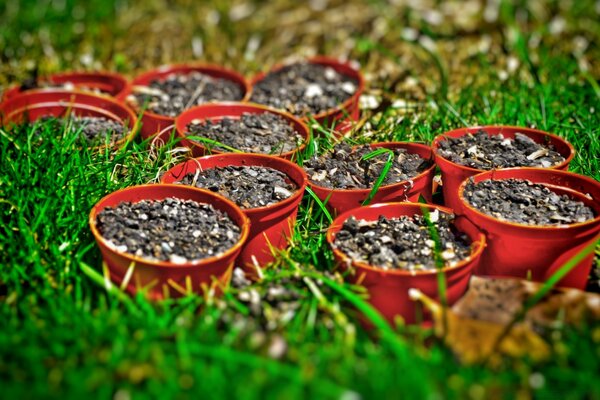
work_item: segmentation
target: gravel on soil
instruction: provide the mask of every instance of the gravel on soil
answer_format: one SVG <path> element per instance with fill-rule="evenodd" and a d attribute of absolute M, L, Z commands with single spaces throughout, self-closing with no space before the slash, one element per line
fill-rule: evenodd
<path fill-rule="evenodd" d="M 291 197 L 298 188 L 283 172 L 268 167 L 250 166 L 228 166 L 207 169 L 188 174 L 182 179 L 180 183 L 210 190 L 230 199 L 243 209 L 248 209 L 267 206 Z"/>
<path fill-rule="evenodd" d="M 388 159 L 388 152 L 367 160 L 361 158 L 377 150 L 367 145 L 361 145 L 353 150 L 350 145 L 343 143 L 335 147 L 329 152 L 304 162 L 304 168 L 308 175 L 310 181 L 317 185 L 329 188 L 342 189 L 369 189 L 379 177 Z M 431 161 L 422 158 L 416 154 L 409 153 L 404 149 L 392 149 L 394 155 L 392 165 L 383 181 L 383 185 L 388 185 L 412 179 L 431 166 Z"/>
<path fill-rule="evenodd" d="M 358 87 L 358 83 L 352 78 L 341 74 L 331 67 L 313 63 L 301 62 L 288 65 L 276 71 L 268 73 L 265 77 L 253 86 L 251 101 L 256 103 L 268 105 L 276 108 L 285 110 L 296 116 L 305 116 L 311 114 L 317 114 L 337 107 L 353 95 Z"/>
<path fill-rule="evenodd" d="M 501 134 L 489 136 L 483 129 L 473 134 L 468 134 L 458 138 L 448 138 L 439 142 L 438 154 L 455 163 L 477 169 L 486 170 L 497 168 L 520 167 L 551 167 L 565 161 L 564 157 L 555 150 L 552 145 L 545 146 L 537 143 L 524 134 L 516 133 L 514 139 L 506 138 Z"/>
<path fill-rule="evenodd" d="M 304 139 L 300 136 L 286 119 L 279 115 L 271 113 L 243 113 L 240 118 L 224 118 L 216 121 L 206 120 L 195 120 L 187 125 L 187 135 L 204 137 L 245 152 L 267 154 L 280 154 L 295 150 Z M 227 150 L 214 145 L 213 148 L 220 150 Z"/>
<path fill-rule="evenodd" d="M 168 261 L 175 263 L 182 263 L 219 255 L 231 248 L 240 238 L 241 230 L 227 215 L 208 204 L 174 198 L 168 198 L 163 200 L 143 200 L 137 203 L 123 202 L 115 207 L 108 207 L 98 213 L 96 221 L 97 227 L 102 236 L 119 251 L 128 253 L 151 260 Z"/>
<path fill-rule="evenodd" d="M 582 202 L 574 199 L 565 194 L 560 195 L 550 190 L 547 186 L 520 179 L 486 180 L 476 183 L 471 179 L 465 187 L 464 194 L 465 198 L 471 206 L 486 214 L 503 221 L 507 221 L 536 226 L 562 225 L 585 222 L 594 218 L 594 211 Z"/>
<path fill-rule="evenodd" d="M 153 80 L 146 86 L 134 86 L 132 94 L 126 99 L 134 108 L 140 110 L 147 102 L 147 110 L 168 117 L 175 117 L 188 108 L 212 101 L 239 101 L 244 97 L 243 89 L 237 83 L 226 79 L 212 77 L 199 72 L 185 73 L 174 73 L 161 80 Z"/>
<path fill-rule="evenodd" d="M 435 242 L 431 236 L 427 222 L 423 216 L 415 215 L 389 219 L 383 216 L 374 221 L 358 220 L 352 216 L 344 222 L 342 228 L 335 236 L 334 246 L 355 261 L 364 262 L 375 267 L 386 269 L 398 269 L 412 271 L 436 269 L 436 249 Z M 439 255 L 445 266 L 453 266 L 470 255 L 471 251 L 468 238 L 463 235 L 454 233 L 452 223 L 454 216 L 436 210 L 430 213 L 430 220 L 437 232 L 439 239 Z"/>
<path fill-rule="evenodd" d="M 43 117 L 41 121 L 54 121 L 56 124 L 56 129 L 65 129 L 66 126 L 71 132 L 78 133 L 90 144 L 95 143 L 104 143 L 108 136 L 110 142 L 115 142 L 122 138 L 127 131 L 122 123 L 114 120 L 103 117 L 87 116 L 75 116 L 73 115 L 67 118 Z"/>

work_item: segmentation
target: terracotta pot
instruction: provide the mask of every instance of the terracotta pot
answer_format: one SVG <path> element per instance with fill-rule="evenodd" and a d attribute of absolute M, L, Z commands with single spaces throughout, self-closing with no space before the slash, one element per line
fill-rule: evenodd
<path fill-rule="evenodd" d="M 120 122 L 129 129 L 129 133 L 114 143 L 114 147 L 121 146 L 134 139 L 138 129 L 138 121 L 133 111 L 124 104 L 108 96 L 94 94 L 89 92 L 72 91 L 61 89 L 38 89 L 28 91 L 13 97 L 0 104 L 0 121 L 3 126 L 31 122 L 43 117 L 63 117 L 69 115 L 103 117 Z"/>
<path fill-rule="evenodd" d="M 92 209 L 89 216 L 89 225 L 110 272 L 111 279 L 119 286 L 126 276 L 131 265 L 134 264 L 134 270 L 127 286 L 128 293 L 134 294 L 143 288 L 147 288 L 147 296 L 155 300 L 171 297 L 179 297 L 187 293 L 182 288 L 200 294 L 208 288 L 219 291 L 219 286 L 227 286 L 230 280 L 233 264 L 248 236 L 250 222 L 237 206 L 228 200 L 209 191 L 178 185 L 155 184 L 130 187 L 111 193 L 99 201 Z M 165 261 L 156 261 L 143 258 L 127 253 L 118 251 L 102 237 L 96 226 L 97 214 L 107 207 L 113 207 L 123 202 L 135 203 L 144 200 L 162 200 L 166 198 L 175 198 L 211 204 L 215 209 L 225 212 L 241 229 L 241 235 L 239 241 L 227 251 L 220 255 L 181 264 L 177 264 Z"/>
<path fill-rule="evenodd" d="M 263 265 L 274 260 L 270 248 L 285 249 L 292 234 L 299 206 L 303 195 L 307 180 L 305 172 L 295 164 L 281 158 L 265 155 L 228 153 L 193 159 L 178 165 L 166 172 L 161 181 L 167 183 L 179 182 L 187 174 L 206 169 L 229 166 L 257 166 L 273 168 L 286 174 L 291 181 L 295 183 L 298 188 L 291 197 L 274 204 L 263 207 L 242 210 L 251 222 L 249 237 L 237 261 L 237 265 L 243 267 L 247 272 L 254 273 L 254 259 L 258 265 Z"/>
<path fill-rule="evenodd" d="M 304 123 L 290 114 L 274 109 L 260 105 L 251 103 L 231 102 L 220 102 L 196 106 L 185 111 L 175 120 L 175 125 L 178 137 L 182 138 L 181 145 L 190 148 L 194 157 L 198 157 L 208 154 L 221 154 L 225 152 L 213 149 L 209 149 L 201 143 L 187 139 L 187 125 L 194 120 L 206 120 L 217 121 L 226 117 L 232 119 L 239 119 L 245 113 L 259 114 L 268 113 L 276 114 L 287 120 L 288 122 L 300 136 L 304 138 L 303 144 L 295 150 L 275 155 L 283 158 L 292 159 L 298 151 L 303 151 L 309 138 L 309 129 Z"/>
<path fill-rule="evenodd" d="M 319 123 L 327 127 L 332 127 L 340 136 L 352 129 L 354 123 L 360 119 L 359 99 L 365 87 L 365 82 L 362 74 L 349 63 L 341 61 L 325 56 L 317 56 L 305 60 L 310 63 L 322 65 L 330 67 L 341 74 L 353 78 L 357 83 L 357 88 L 355 93 L 349 98 L 337 107 L 319 113 L 311 116 Z M 277 71 L 290 64 L 280 64 L 273 67 L 270 71 L 258 74 L 252 78 L 251 82 L 253 86 L 266 77 L 270 73 Z M 310 120 L 309 116 L 302 119 L 308 123 Z"/>
<path fill-rule="evenodd" d="M 442 187 L 445 206 L 453 209 L 457 213 L 461 213 L 460 207 L 461 203 L 458 197 L 458 187 L 468 177 L 472 176 L 485 171 L 457 164 L 439 155 L 438 150 L 440 141 L 444 140 L 448 137 L 453 138 L 461 137 L 469 133 L 473 134 L 482 129 L 490 135 L 496 135 L 501 134 L 506 138 L 514 139 L 516 133 L 518 132 L 530 138 L 538 143 L 546 145 L 550 144 L 566 159 L 561 163 L 549 168 L 552 169 L 567 170 L 570 162 L 573 158 L 575 154 L 575 150 L 573 146 L 559 136 L 538 130 L 523 127 L 507 126 L 478 126 L 474 127 L 456 129 L 442 134 L 436 137 L 432 143 L 436 164 L 440 167 L 443 185 Z"/>
<path fill-rule="evenodd" d="M 120 96 L 124 101 L 132 92 L 134 86 L 145 86 L 156 80 L 161 80 L 172 74 L 188 74 L 192 72 L 199 72 L 214 78 L 219 78 L 228 80 L 237 83 L 243 90 L 244 96 L 242 101 L 247 101 L 250 95 L 251 87 L 243 76 L 234 71 L 217 66 L 200 64 L 176 64 L 174 65 L 166 65 L 146 72 L 136 77 L 132 82 L 129 89 Z M 147 110 L 143 112 L 142 119 L 141 135 L 145 139 L 155 136 L 154 140 L 154 144 L 159 146 L 167 142 L 170 137 L 174 127 L 175 122 L 175 118 L 162 115 Z"/>
<path fill-rule="evenodd" d="M 548 278 L 571 257 L 600 236 L 600 183 L 590 178 L 565 171 L 541 168 L 511 168 L 484 172 L 473 177 L 474 182 L 492 179 L 497 180 L 514 178 L 528 180 L 535 183 L 544 184 L 557 193 L 570 195 L 594 209 L 597 218 L 591 221 L 563 226 L 534 226 L 499 220 L 476 209 L 469 204 L 464 197 L 464 190 L 468 180 L 464 181 L 457 190 L 464 215 L 485 233 L 487 240 L 487 246 L 482 257 L 482 263 L 477 273 L 485 275 L 498 275 L 527 278 L 529 273 L 534 281 L 544 281 Z M 566 276 L 560 281 L 558 285 L 582 289 L 585 287 L 593 259 L 593 254 L 581 262 Z"/>
<path fill-rule="evenodd" d="M 112 72 L 100 71 L 102 72 L 69 71 L 71 72 L 56 73 L 40 79 L 40 84 L 60 85 L 70 83 L 74 85 L 75 89 L 81 91 L 92 90 L 98 90 L 109 96 L 118 97 L 128 89 L 128 82 L 126 78 L 120 74 Z M 41 89 L 43 88 L 35 88 L 27 90 L 23 90 L 20 86 L 15 86 L 5 91 L 3 99 L 6 100 L 26 91 Z M 61 89 L 59 88 L 46 88 L 49 89 Z"/>
<path fill-rule="evenodd" d="M 404 181 L 388 185 L 381 186 L 372 200 L 371 204 L 378 203 L 404 201 L 411 202 L 417 202 L 421 194 L 429 204 L 432 200 L 432 183 L 435 169 L 435 165 L 433 161 L 433 155 L 430 147 L 426 145 L 406 142 L 385 142 L 379 143 L 371 144 L 371 148 L 375 149 L 380 147 L 392 149 L 400 148 L 405 149 L 412 154 L 417 154 L 422 158 L 426 160 L 431 160 L 431 166 L 409 181 Z M 333 189 L 317 185 L 309 180 L 308 185 L 314 192 L 318 196 L 321 201 L 326 202 L 326 206 L 332 213 L 337 214 L 359 207 L 367 198 L 372 189 Z"/>
<path fill-rule="evenodd" d="M 381 216 L 388 218 L 397 218 L 401 216 L 423 215 L 423 208 L 431 211 L 438 210 L 445 213 L 453 213 L 450 209 L 434 205 L 410 203 L 385 203 L 362 207 L 347 211 L 338 216 L 327 231 L 326 239 L 333 251 L 336 264 L 339 268 L 350 271 L 348 278 L 352 283 L 363 285 L 368 291 L 370 303 L 392 324 L 396 316 L 402 316 L 407 323 L 416 323 L 415 304 L 409 297 L 409 289 L 414 288 L 418 289 L 431 298 L 439 299 L 438 293 L 437 270 L 428 271 L 385 270 L 370 265 L 366 263 L 353 260 L 344 253 L 333 246 L 336 234 L 340 231 L 344 222 L 351 216 L 369 221 L 375 221 Z M 442 271 L 446 280 L 447 294 L 447 299 L 450 305 L 460 298 L 467 288 L 472 270 L 478 266 L 480 257 L 485 245 L 485 238 L 473 224 L 463 217 L 457 217 L 454 223 L 459 232 L 464 232 L 472 242 L 472 252 L 468 258 L 451 267 L 444 267 Z"/>

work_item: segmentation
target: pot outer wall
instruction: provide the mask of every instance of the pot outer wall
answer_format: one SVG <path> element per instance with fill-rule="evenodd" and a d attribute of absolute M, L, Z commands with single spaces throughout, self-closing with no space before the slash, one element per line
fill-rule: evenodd
<path fill-rule="evenodd" d="M 560 227 L 533 227 L 498 220 L 476 210 L 466 202 L 463 196 L 465 181 L 459 189 L 464 215 L 485 233 L 487 242 L 480 266 L 476 271 L 479 275 L 508 276 L 525 279 L 531 275 L 531 280 L 544 282 L 568 260 L 588 245 L 600 239 L 600 184 L 591 178 L 564 171 L 536 168 L 513 168 L 485 172 L 477 175 L 473 178 L 475 182 L 491 179 L 507 179 L 511 178 L 526 179 L 536 183 L 546 184 L 559 194 L 567 194 L 584 202 L 594 209 L 596 218 L 590 222 Z M 592 266 L 594 254 L 592 253 L 580 262 L 559 282 L 558 286 L 584 289 Z M 583 193 L 590 195 L 592 199 L 587 198 Z"/>
<path fill-rule="evenodd" d="M 253 277 L 256 272 L 255 264 L 262 266 L 275 260 L 271 249 L 285 249 L 288 245 L 288 240 L 292 235 L 297 216 L 299 205 L 302 199 L 307 180 L 305 172 L 298 166 L 286 160 L 272 156 L 253 154 L 240 154 L 228 153 L 197 158 L 178 165 L 166 172 L 162 179 L 163 183 L 174 183 L 180 181 L 186 174 L 193 173 L 199 169 L 203 170 L 218 167 L 233 166 L 256 166 L 269 167 L 282 172 L 287 175 L 289 179 L 295 183 L 298 189 L 291 197 L 277 203 L 264 207 L 241 210 L 250 219 L 250 231 L 248 239 L 236 261 L 236 266 L 241 267 Z"/>
<path fill-rule="evenodd" d="M 334 249 L 334 258 L 337 267 L 348 273 L 347 278 L 350 282 L 364 286 L 369 294 L 369 303 L 379 311 L 392 326 L 397 316 L 401 316 L 407 324 L 419 322 L 417 304 L 409 298 L 409 289 L 415 288 L 439 302 L 439 291 L 437 279 L 437 271 L 419 272 L 412 274 L 408 271 L 385 270 L 352 261 L 339 250 Z M 485 244 L 485 238 L 473 224 L 463 217 L 457 217 L 454 224 L 460 232 L 466 233 L 473 243 L 471 257 L 454 267 L 447 267 L 442 270 L 447 286 L 447 298 L 450 305 L 457 301 L 467 290 L 469 280 L 473 270 L 478 267 L 481 253 Z M 432 205 L 408 203 L 385 203 L 362 207 L 348 211 L 340 215 L 333 223 L 327 232 L 327 241 L 331 246 L 344 221 L 351 216 L 361 219 L 375 221 L 382 215 L 388 218 L 404 216 L 422 215 L 422 207 L 427 208 L 430 212 L 438 208 L 441 212 L 452 213 L 448 208 Z M 422 316 L 425 321 L 430 320 L 431 316 L 426 314 Z M 370 327 L 369 323 L 365 324 Z"/>

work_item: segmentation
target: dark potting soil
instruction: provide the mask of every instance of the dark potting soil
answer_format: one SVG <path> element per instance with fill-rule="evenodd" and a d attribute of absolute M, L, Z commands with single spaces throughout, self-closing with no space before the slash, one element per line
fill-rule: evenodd
<path fill-rule="evenodd" d="M 574 199 L 565 194 L 560 195 L 550 190 L 547 186 L 520 179 L 487 180 L 476 183 L 471 179 L 467 184 L 464 191 L 464 196 L 470 205 L 482 212 L 500 220 L 536 226 L 561 225 L 584 222 L 594 218 L 594 211 L 582 202 Z"/>
<path fill-rule="evenodd" d="M 497 168 L 518 167 L 550 167 L 565 161 L 564 157 L 555 150 L 552 145 L 540 145 L 524 134 L 516 133 L 514 139 L 506 138 L 501 134 L 489 136 L 484 130 L 480 130 L 474 134 L 470 134 L 457 138 L 448 138 L 439 142 L 438 154 L 455 163 L 477 169 L 486 170 Z"/>
<path fill-rule="evenodd" d="M 250 166 L 228 166 L 207 169 L 186 175 L 181 181 L 181 183 L 211 190 L 228 198 L 244 209 L 248 209 L 267 206 L 291 197 L 298 188 L 284 173 L 268 167 Z"/>
<path fill-rule="evenodd" d="M 353 150 L 351 146 L 345 143 L 336 146 L 329 152 L 304 162 L 304 168 L 311 182 L 323 187 L 339 189 L 367 189 L 371 187 L 381 174 L 388 159 L 388 153 L 384 153 L 367 160 L 361 158 L 377 150 L 367 145 L 362 145 Z M 392 165 L 383 182 L 383 186 L 408 180 L 416 176 L 431 166 L 431 161 L 423 159 L 419 155 L 409 153 L 404 149 L 392 149 L 394 155 Z"/>
<path fill-rule="evenodd" d="M 300 145 L 303 139 L 294 129 L 286 119 L 276 114 L 270 113 L 255 114 L 251 113 L 243 113 L 240 118 L 224 118 L 218 121 L 204 120 L 193 121 L 187 125 L 187 135 L 204 137 L 245 152 L 268 154 L 279 154 L 292 151 Z M 211 147 L 223 151 L 228 150 L 209 143 L 201 143 L 206 147 Z"/>
<path fill-rule="evenodd" d="M 436 249 L 435 242 L 431 237 L 428 225 L 424 217 L 419 215 L 387 219 L 381 215 L 377 221 L 358 220 L 352 217 L 345 221 L 340 231 L 336 234 L 334 246 L 351 258 L 356 261 L 365 262 L 370 265 L 384 269 L 421 270 L 436 270 Z M 437 232 L 439 239 L 439 257 L 445 266 L 452 266 L 469 256 L 471 252 L 468 238 L 460 234 L 455 234 L 451 223 L 454 216 L 436 210 L 430 213 L 430 220 Z"/>
<path fill-rule="evenodd" d="M 317 114 L 337 107 L 353 95 L 358 87 L 358 83 L 352 78 L 341 74 L 330 67 L 312 63 L 301 62 L 288 65 L 274 72 L 269 73 L 260 81 L 253 86 L 251 101 L 285 110 L 297 116 L 304 116 L 310 114 Z"/>
<path fill-rule="evenodd" d="M 97 216 L 97 227 L 102 236 L 115 246 L 117 250 L 148 259 L 180 263 L 197 260 L 221 254 L 232 247 L 240 238 L 240 228 L 224 213 L 207 204 L 173 198 L 158 201 L 144 200 L 137 203 L 123 202 L 117 206 L 104 208 Z"/>
<path fill-rule="evenodd" d="M 126 132 L 125 126 L 121 123 L 117 121 L 103 117 L 83 116 L 73 116 L 66 118 L 44 117 L 40 119 L 45 122 L 52 121 L 56 124 L 56 129 L 61 130 L 67 128 L 70 132 L 79 133 L 86 140 L 88 144 L 96 143 L 100 144 L 105 142 L 108 136 L 110 142 L 115 142 L 122 138 Z"/>
<path fill-rule="evenodd" d="M 175 117 L 188 108 L 211 101 L 239 101 L 244 97 L 243 89 L 235 82 L 220 78 L 215 78 L 199 72 L 192 72 L 186 74 L 176 73 L 168 75 L 165 79 L 153 80 L 148 86 L 134 86 L 132 95 L 128 96 L 128 102 L 138 110 L 147 103 L 147 110 L 168 117 Z"/>

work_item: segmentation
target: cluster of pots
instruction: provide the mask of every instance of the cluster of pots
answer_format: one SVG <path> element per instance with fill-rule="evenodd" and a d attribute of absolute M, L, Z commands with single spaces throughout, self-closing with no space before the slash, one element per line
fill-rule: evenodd
<path fill-rule="evenodd" d="M 259 75 L 249 83 L 237 73 L 213 66 L 167 66 L 141 75 L 130 83 L 110 74 L 102 74 L 97 85 L 88 77 L 81 80 L 83 87 L 98 87 L 102 82 L 102 91 L 116 97 L 59 89 L 38 89 L 21 93 L 16 89 L 8 91 L 0 108 L 2 123 L 32 121 L 44 115 L 61 116 L 66 110 L 81 115 L 99 115 L 125 123 L 132 133 L 124 141 L 130 140 L 138 127 L 137 117 L 123 101 L 135 85 L 142 85 L 170 74 L 196 71 L 237 82 L 244 90 L 244 100 L 233 103 L 210 103 L 192 107 L 173 119 L 144 110 L 140 119 L 142 137 L 164 142 L 174 130 L 181 138 L 181 144 L 191 149 L 195 158 L 174 167 L 163 176 L 161 183 L 127 188 L 110 194 L 98 202 L 90 213 L 90 226 L 114 281 L 125 282 L 131 294 L 143 287 L 151 297 L 157 299 L 185 294 L 184 287 L 196 292 L 209 289 L 217 290 L 228 284 L 233 266 L 240 266 L 252 275 L 274 259 L 274 250 L 287 247 L 306 186 L 310 188 L 335 217 L 325 236 L 333 251 L 336 266 L 345 272 L 348 280 L 366 286 L 370 301 L 391 323 L 398 315 L 410 323 L 416 320 L 416 310 L 408 295 L 409 289 L 416 288 L 432 298 L 438 298 L 438 274 L 443 274 L 447 288 L 447 299 L 450 305 L 466 291 L 470 275 L 509 276 L 544 281 L 573 256 L 600 237 L 600 183 L 590 178 L 566 171 L 574 155 L 574 147 L 558 136 L 537 130 L 520 127 L 492 126 L 458 129 L 438 135 L 430 145 L 399 142 L 371 144 L 372 148 L 403 149 L 431 162 L 429 167 L 410 180 L 381 186 L 368 206 L 361 205 L 369 197 L 370 189 L 330 189 L 310 181 L 304 169 L 292 162 L 294 154 L 302 148 L 276 156 L 244 153 L 223 153 L 213 150 L 209 153 L 201 144 L 185 139 L 186 126 L 193 120 L 218 120 L 226 117 L 235 119 L 246 113 L 274 113 L 284 118 L 306 142 L 309 137 L 308 119 L 295 117 L 284 112 L 247 102 L 253 83 L 263 78 Z M 124 201 L 159 200 L 170 197 L 208 203 L 226 214 L 240 227 L 241 235 L 235 246 L 220 255 L 186 263 L 157 262 L 119 251 L 102 237 L 96 226 L 97 214 Z M 373 222 L 381 217 L 392 218 L 421 215 L 429 210 L 455 215 L 453 226 L 471 240 L 471 255 L 454 265 L 432 270 L 412 271 L 380 268 L 352 258 L 334 246 L 336 235 L 349 217 Z M 468 181 L 503 180 L 511 177 L 545 185 L 558 193 L 574 195 L 593 209 L 595 218 L 586 222 L 555 226 L 531 226 L 497 219 L 469 205 L 463 194 Z M 509 168 L 484 171 L 460 165 L 442 156 L 438 150 L 442 141 L 481 131 L 513 139 L 517 132 L 541 144 L 551 144 L 565 161 L 547 168 Z M 210 191 L 177 183 L 188 173 L 226 166 L 251 166 L 268 167 L 281 172 L 298 188 L 291 197 L 265 207 L 243 209 L 224 197 Z M 358 99 L 364 85 L 360 73 L 347 64 L 320 57 L 308 61 L 330 66 L 342 73 L 351 74 L 359 84 L 355 94 L 337 108 L 314 116 L 317 121 L 331 125 L 341 134 L 359 117 Z M 593 253 L 581 261 L 560 281 L 561 286 L 584 288 L 593 260 Z M 437 166 L 441 172 L 444 206 L 432 203 L 433 179 Z M 417 203 L 421 197 L 428 203 Z"/>

